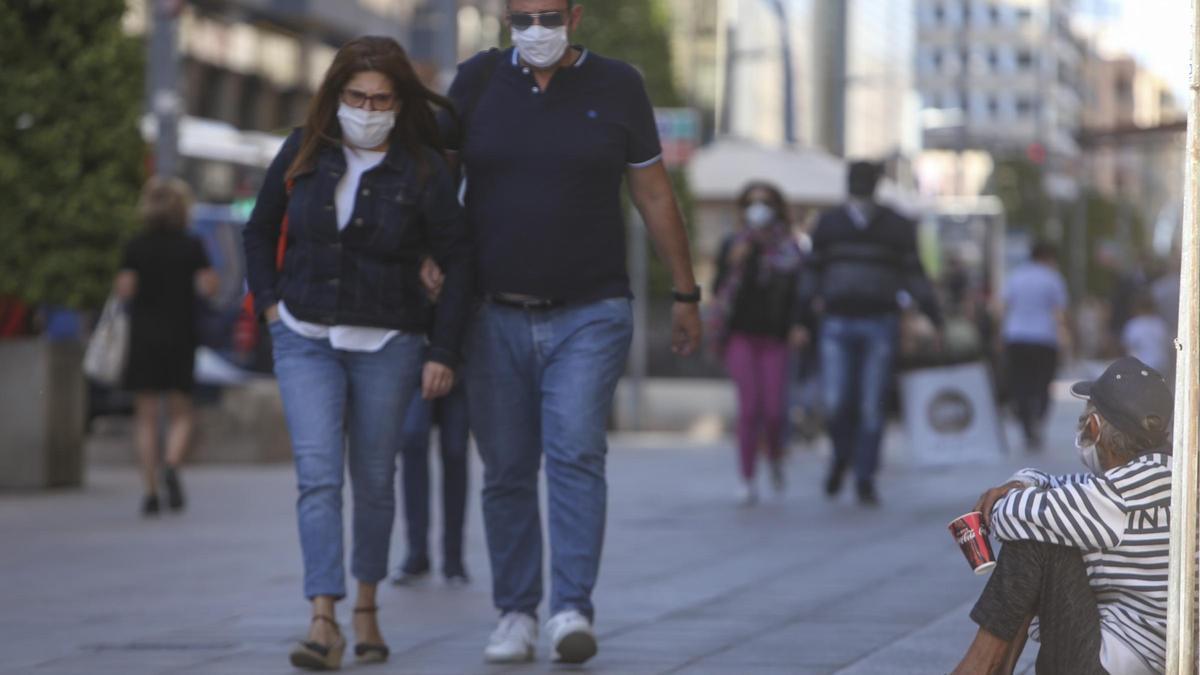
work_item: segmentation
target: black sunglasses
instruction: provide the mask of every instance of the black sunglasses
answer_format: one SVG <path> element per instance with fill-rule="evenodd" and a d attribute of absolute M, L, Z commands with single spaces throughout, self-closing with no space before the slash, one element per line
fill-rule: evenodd
<path fill-rule="evenodd" d="M 534 25 L 538 25 L 549 28 L 557 28 L 566 25 L 566 16 L 565 12 L 559 11 L 547 11 L 549 12 L 529 13 L 509 13 L 509 20 L 513 28 L 520 30 L 526 30 Z"/>

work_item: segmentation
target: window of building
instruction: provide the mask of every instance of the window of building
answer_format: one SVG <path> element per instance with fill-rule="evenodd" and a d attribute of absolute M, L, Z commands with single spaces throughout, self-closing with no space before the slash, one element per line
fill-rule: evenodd
<path fill-rule="evenodd" d="M 934 5 L 933 12 L 935 23 L 940 24 L 945 23 L 946 17 L 946 10 L 942 3 L 939 2 Z"/>
<path fill-rule="evenodd" d="M 1026 23 L 1032 20 L 1032 10 L 1027 7 L 1021 7 L 1016 9 L 1016 17 L 1020 23 Z"/>
<path fill-rule="evenodd" d="M 988 49 L 987 58 L 990 70 L 994 72 L 998 70 L 1000 59 L 998 50 L 993 47 Z"/>
<path fill-rule="evenodd" d="M 1001 15 L 1000 8 L 994 4 L 989 4 L 988 11 L 991 23 L 998 26 L 1001 22 Z"/>
<path fill-rule="evenodd" d="M 1017 52 L 1016 61 L 1018 69 L 1027 69 L 1031 67 L 1033 63 L 1032 53 L 1027 49 L 1021 49 Z"/>
<path fill-rule="evenodd" d="M 1015 112 L 1018 117 L 1025 117 L 1031 114 L 1033 109 L 1033 104 L 1029 98 L 1022 96 L 1016 99 L 1015 104 Z"/>
<path fill-rule="evenodd" d="M 989 116 L 996 117 L 999 112 L 999 99 L 995 96 L 989 96 L 987 99 L 987 112 Z"/>
<path fill-rule="evenodd" d="M 1123 78 L 1118 78 L 1115 84 L 1115 92 L 1118 99 L 1124 101 L 1132 100 L 1133 96 L 1133 86 L 1131 80 L 1121 77 Z"/>
<path fill-rule="evenodd" d="M 931 62 L 934 70 L 939 70 L 943 67 L 944 61 L 944 56 L 942 50 L 939 48 L 935 48 L 931 54 Z"/>

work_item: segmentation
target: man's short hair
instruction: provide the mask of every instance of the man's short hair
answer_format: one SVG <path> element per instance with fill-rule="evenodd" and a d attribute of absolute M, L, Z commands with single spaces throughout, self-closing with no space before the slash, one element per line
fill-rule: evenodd
<path fill-rule="evenodd" d="M 1031 246 L 1030 253 L 1031 260 L 1042 262 L 1047 262 L 1056 261 L 1058 257 L 1058 249 L 1056 245 L 1046 240 L 1038 240 Z"/>
<path fill-rule="evenodd" d="M 847 180 L 847 188 L 850 195 L 856 197 L 873 197 L 879 182 L 883 174 L 883 167 L 880 163 L 865 161 L 855 161 L 849 165 Z"/>
<path fill-rule="evenodd" d="M 1100 427 L 1097 442 L 1102 444 L 1120 457 L 1128 461 L 1148 452 L 1161 451 L 1162 447 L 1160 444 L 1153 444 L 1140 439 L 1133 434 L 1127 433 L 1119 429 L 1105 418 L 1090 401 L 1085 414 L 1095 414 L 1100 421 Z M 1163 429 L 1154 429 L 1167 434 L 1168 442 L 1170 431 L 1166 427 L 1167 421 L 1156 418 L 1154 423 L 1163 425 Z"/>

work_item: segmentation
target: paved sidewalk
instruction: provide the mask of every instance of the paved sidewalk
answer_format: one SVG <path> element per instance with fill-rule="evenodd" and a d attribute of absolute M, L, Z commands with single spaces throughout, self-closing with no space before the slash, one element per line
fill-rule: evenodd
<path fill-rule="evenodd" d="M 683 445 L 673 436 L 616 439 L 611 455 L 609 532 L 597 601 L 601 654 L 579 672 L 620 674 L 947 673 L 974 633 L 965 613 L 984 581 L 971 575 L 944 526 L 970 506 L 983 487 L 1000 482 L 1029 458 L 1011 456 L 992 465 L 930 471 L 891 465 L 879 478 L 884 509 L 863 510 L 848 495 L 831 504 L 818 491 L 824 464 L 819 451 L 797 452 L 790 466 L 792 489 L 785 500 L 743 510 L 732 505 L 734 455 L 726 445 Z M 139 491 L 133 468 L 93 468 L 84 491 L 0 496 L 0 674 L 289 674 L 285 653 L 307 627 L 307 607 L 300 595 L 300 561 L 293 511 L 295 495 L 290 467 L 195 467 L 184 474 L 192 505 L 185 515 L 146 522 L 135 516 Z M 483 665 L 480 650 L 494 622 L 475 482 L 473 487 L 467 561 L 476 581 L 467 589 L 388 587 L 381 592 L 382 622 L 394 655 L 388 665 L 347 669 L 361 672 L 439 674 L 556 672 L 544 643 L 534 665 L 502 668 Z M 1056 449 L 1032 462 L 1054 470 L 1072 469 L 1076 460 L 1069 438 L 1074 409 L 1061 405 L 1051 435 Z M 398 528 L 392 560 L 401 554 Z"/>

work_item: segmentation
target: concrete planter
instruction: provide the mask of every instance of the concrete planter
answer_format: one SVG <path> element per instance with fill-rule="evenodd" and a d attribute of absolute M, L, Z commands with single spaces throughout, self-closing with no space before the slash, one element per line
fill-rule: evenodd
<path fill-rule="evenodd" d="M 70 341 L 51 341 L 34 338 L 0 340 L 0 489 L 33 489 L 81 486 L 83 478 L 83 448 L 86 394 L 82 368 L 83 344 Z"/>

